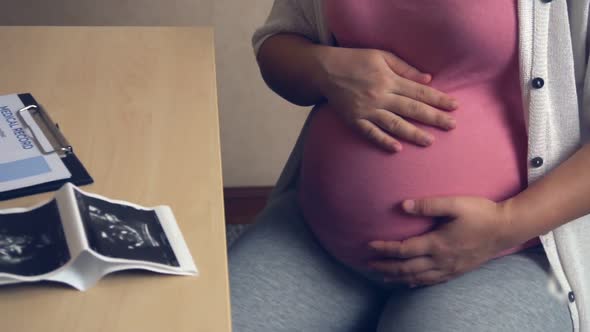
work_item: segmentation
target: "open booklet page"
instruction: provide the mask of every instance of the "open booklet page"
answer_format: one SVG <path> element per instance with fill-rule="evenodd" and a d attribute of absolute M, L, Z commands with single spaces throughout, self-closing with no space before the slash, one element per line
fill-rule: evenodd
<path fill-rule="evenodd" d="M 20 115 L 25 119 L 27 125 L 23 124 L 17 112 L 25 106 L 17 94 L 0 96 L 0 192 L 2 192 L 35 185 L 52 181 L 70 178 L 71 174 L 57 153 L 43 154 L 36 143 L 42 144 L 43 149 L 52 149 L 51 145 L 28 112 L 24 112 Z M 37 140 L 33 140 L 33 133 Z"/>
<path fill-rule="evenodd" d="M 90 248 L 101 255 L 113 258 L 146 261 L 176 267 L 180 266 L 172 248 L 155 211 L 138 209 L 131 206 L 113 203 L 82 194 L 79 190 L 74 190 L 76 201 Z"/>
<path fill-rule="evenodd" d="M 64 266 L 70 259 L 70 253 L 66 241 L 56 201 L 54 200 L 36 209 L 23 213 L 0 214 L 0 273 L 6 273 L 24 276 L 32 276 L 45 274 Z"/>

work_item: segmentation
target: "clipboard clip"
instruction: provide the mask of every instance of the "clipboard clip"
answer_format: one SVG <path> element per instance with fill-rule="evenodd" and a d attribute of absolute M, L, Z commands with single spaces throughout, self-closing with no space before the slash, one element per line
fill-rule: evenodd
<path fill-rule="evenodd" d="M 17 116 L 23 125 L 28 129 L 32 136 L 32 137 L 42 154 L 46 155 L 56 153 L 62 158 L 73 153 L 73 149 L 65 137 L 61 132 L 58 125 L 51 119 L 49 115 L 41 105 L 29 105 L 17 111 Z M 54 150 L 46 150 L 44 146 L 39 141 L 31 127 L 26 121 L 22 115 L 23 112 L 28 112 L 36 123 L 49 142 L 52 146 Z"/>

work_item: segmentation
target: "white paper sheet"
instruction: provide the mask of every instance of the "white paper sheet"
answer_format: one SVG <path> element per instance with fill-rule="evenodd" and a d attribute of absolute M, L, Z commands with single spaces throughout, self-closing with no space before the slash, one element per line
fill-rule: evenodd
<path fill-rule="evenodd" d="M 16 112 L 24 106 L 17 94 L 0 96 L 0 192 L 26 187 L 48 182 L 70 178 L 71 174 L 65 166 L 57 153 L 43 155 L 38 148 L 32 138 L 32 134 L 20 121 Z M 40 143 L 46 148 L 49 144 L 46 138 L 41 135 L 42 131 L 35 123 L 28 113 L 24 113 L 23 117 L 35 133 Z"/>

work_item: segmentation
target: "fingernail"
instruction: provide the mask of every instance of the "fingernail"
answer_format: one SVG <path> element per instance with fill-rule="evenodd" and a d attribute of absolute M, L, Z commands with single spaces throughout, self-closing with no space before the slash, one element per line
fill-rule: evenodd
<path fill-rule="evenodd" d="M 407 200 L 403 202 L 403 206 L 405 211 L 408 212 L 414 212 L 415 204 L 416 206 L 415 201 L 411 200 Z"/>
<path fill-rule="evenodd" d="M 393 148 L 394 152 L 401 152 L 402 150 L 402 145 L 399 143 L 393 143 Z"/>
<path fill-rule="evenodd" d="M 458 101 L 453 99 L 450 104 L 451 109 L 453 109 L 453 110 L 458 108 L 459 106 L 459 105 Z"/>
<path fill-rule="evenodd" d="M 434 141 L 434 137 L 432 135 L 426 134 L 422 139 L 422 144 L 426 146 L 431 145 Z"/>
<path fill-rule="evenodd" d="M 448 130 L 453 129 L 456 127 L 456 120 L 452 119 L 448 119 L 446 127 Z"/>

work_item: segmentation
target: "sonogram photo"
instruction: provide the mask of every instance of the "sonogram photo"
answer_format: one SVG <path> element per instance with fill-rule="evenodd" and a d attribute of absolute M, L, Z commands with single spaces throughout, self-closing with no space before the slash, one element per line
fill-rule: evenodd
<path fill-rule="evenodd" d="M 70 259 L 70 255 L 60 218 L 56 201 L 52 201 L 47 204 L 35 210 L 24 213 L 12 214 L 0 214 L 0 273 L 8 273 L 26 276 L 41 275 L 52 271 L 62 266 Z"/>
<path fill-rule="evenodd" d="M 178 262 L 161 225 L 156 213 L 153 211 L 137 209 L 129 206 L 112 203 L 85 195 L 75 190 L 76 201 L 80 212 L 90 247 L 99 254 L 109 257 L 134 260 L 148 261 L 173 266 L 179 266 Z"/>

